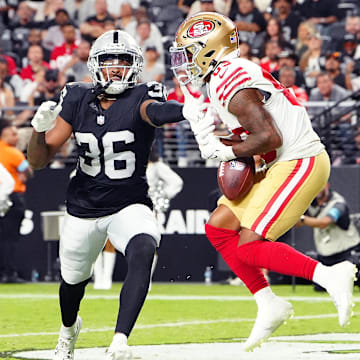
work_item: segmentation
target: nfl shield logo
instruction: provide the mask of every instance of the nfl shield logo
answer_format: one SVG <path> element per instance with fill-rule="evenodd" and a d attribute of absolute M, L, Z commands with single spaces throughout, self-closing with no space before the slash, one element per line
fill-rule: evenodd
<path fill-rule="evenodd" d="M 100 125 L 104 125 L 105 119 L 104 115 L 98 115 L 97 118 L 97 124 Z"/>

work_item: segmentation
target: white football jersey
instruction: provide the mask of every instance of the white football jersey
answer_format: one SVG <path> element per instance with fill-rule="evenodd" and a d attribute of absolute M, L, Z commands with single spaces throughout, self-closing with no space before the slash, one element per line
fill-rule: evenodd
<path fill-rule="evenodd" d="M 224 60 L 214 71 L 207 86 L 208 94 L 212 104 L 218 113 L 223 123 L 227 125 L 229 129 L 238 134 L 247 129 L 243 129 L 236 116 L 228 111 L 228 105 L 233 96 L 240 90 L 248 88 L 255 88 L 270 96 L 264 96 L 264 107 L 272 116 L 282 136 L 283 142 L 282 146 L 274 151 L 263 156 L 267 163 L 272 164 L 277 161 L 286 161 L 315 156 L 325 149 L 318 136 L 313 129 L 305 108 L 299 103 L 293 93 L 282 85 L 269 73 L 253 62 L 237 57 L 230 53 Z"/>

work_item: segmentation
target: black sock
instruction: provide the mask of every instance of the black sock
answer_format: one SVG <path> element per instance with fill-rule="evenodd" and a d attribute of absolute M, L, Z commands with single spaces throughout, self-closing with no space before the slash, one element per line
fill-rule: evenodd
<path fill-rule="evenodd" d="M 84 295 L 85 288 L 89 281 L 88 279 L 78 284 L 74 285 L 67 284 L 63 279 L 61 282 L 59 290 L 60 307 L 61 309 L 62 322 L 65 327 L 70 327 L 75 323 L 79 309 L 80 303 Z"/>
<path fill-rule="evenodd" d="M 156 249 L 156 242 L 154 238 L 147 234 L 139 234 L 131 239 L 126 249 L 125 255 L 127 260 L 128 270 L 120 295 L 120 307 L 115 332 L 123 333 L 127 336 L 129 336 L 139 314 L 145 300 L 148 290 L 150 279 L 151 268 L 154 254 Z"/>

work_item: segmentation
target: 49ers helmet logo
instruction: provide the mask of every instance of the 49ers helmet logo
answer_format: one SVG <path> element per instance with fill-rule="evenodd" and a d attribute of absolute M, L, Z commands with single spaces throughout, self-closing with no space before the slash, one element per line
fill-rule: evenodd
<path fill-rule="evenodd" d="M 205 20 L 203 21 L 199 21 L 194 24 L 188 29 L 187 33 L 189 37 L 194 38 L 200 37 L 205 35 L 211 32 L 215 28 L 215 24 L 211 21 Z"/>

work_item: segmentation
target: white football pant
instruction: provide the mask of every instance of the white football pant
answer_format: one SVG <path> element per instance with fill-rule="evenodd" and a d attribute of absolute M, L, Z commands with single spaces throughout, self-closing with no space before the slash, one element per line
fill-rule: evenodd
<path fill-rule="evenodd" d="M 104 246 L 107 238 L 109 238 L 115 249 L 124 254 L 129 241 L 136 235 L 143 233 L 151 235 L 159 245 L 161 236 L 159 227 L 153 213 L 150 208 L 142 204 L 133 204 L 111 215 L 95 219 L 78 218 L 71 215 L 66 212 L 60 233 L 60 244 L 59 248 L 61 267 L 61 275 L 65 282 L 69 284 L 77 284 L 91 277 L 93 269 L 93 265 Z"/>

